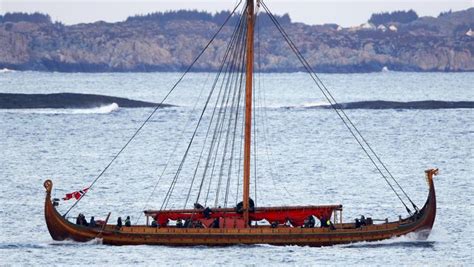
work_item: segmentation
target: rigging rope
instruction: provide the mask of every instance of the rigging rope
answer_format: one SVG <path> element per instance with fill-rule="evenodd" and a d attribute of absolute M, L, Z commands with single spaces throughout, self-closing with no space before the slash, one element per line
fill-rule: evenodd
<path fill-rule="evenodd" d="M 218 34 L 220 33 L 223 28 L 232 17 L 235 12 L 240 5 L 243 0 L 240 0 L 233 10 L 228 16 L 223 23 L 219 28 L 216 33 L 212 36 L 210 40 L 193 61 L 187 68 L 178 80 L 172 87 L 162 100 L 153 110 L 146 119 L 129 139 L 125 144 L 106 166 L 93 181 L 88 188 L 90 190 L 85 191 L 81 198 L 77 199 L 75 203 L 69 208 L 63 216 L 64 217 L 81 201 L 92 188 L 99 179 L 108 169 L 119 156 L 137 135 L 148 122 L 156 112 L 162 105 L 177 86 L 183 79 L 187 73 L 191 70 L 194 65 L 204 53 L 211 44 L 215 39 Z"/>
<path fill-rule="evenodd" d="M 189 152 L 194 139 L 196 135 L 198 129 L 208 105 L 213 93 L 215 89 L 215 84 L 216 84 L 224 66 L 224 64 L 229 54 L 228 52 L 231 51 L 232 46 L 234 45 L 230 42 L 226 53 L 222 64 L 217 76 L 214 84 L 210 92 L 197 124 L 190 141 L 188 145 L 182 160 L 174 177 L 170 187 L 166 195 L 160 210 L 163 210 L 168 204 L 177 181 L 180 173 L 183 167 L 185 161 Z"/>
<path fill-rule="evenodd" d="M 154 186 L 152 191 L 145 202 L 145 204 L 143 208 L 142 207 L 142 211 L 145 210 L 149 203 L 157 188 L 159 183 L 163 177 L 173 157 L 177 150 L 179 145 L 183 139 L 185 132 L 191 121 L 195 110 L 196 110 L 197 106 L 198 103 L 202 96 L 205 87 L 205 83 L 206 85 L 210 75 L 210 72 L 207 76 L 206 81 L 201 88 L 201 90 L 197 100 L 193 107 L 189 117 L 181 131 L 181 133 L 174 146 L 173 150 L 168 159 L 163 169 Z M 137 224 L 139 220 L 140 220 L 143 213 L 139 211 L 139 215 L 137 217 L 135 224 Z"/>
<path fill-rule="evenodd" d="M 223 120 L 220 119 L 220 115 L 222 115 L 222 112 L 219 112 L 218 122 L 215 129 L 211 147 L 210 146 L 208 157 L 202 178 L 202 182 L 203 184 L 211 160 L 213 157 L 213 161 L 211 171 L 211 175 L 210 175 L 208 187 L 205 200 L 206 206 L 208 200 L 213 178 L 214 176 L 214 172 L 217 160 L 220 143 L 222 134 Z M 241 17 L 243 24 L 239 30 L 239 40 L 243 35 L 243 29 L 245 29 L 245 23 L 246 21 L 244 16 Z M 199 199 L 200 191 L 197 198 L 197 202 Z M 217 139 L 217 146 L 215 146 L 215 143 Z M 215 153 L 211 152 L 215 149 Z M 220 105 L 223 106 L 223 103 Z"/>
<path fill-rule="evenodd" d="M 411 211 L 408 207 L 382 171 L 362 143 L 363 141 L 378 161 L 408 199 L 416 210 L 419 210 L 390 172 L 363 136 L 344 111 L 341 105 L 339 105 L 333 96 L 325 86 L 306 60 L 278 21 L 263 1 L 259 1 L 268 15 L 283 37 L 309 74 L 332 107 L 360 146 L 378 171 L 404 206 L 410 215 Z M 361 142 L 350 126 L 352 126 L 362 141 Z"/>
<path fill-rule="evenodd" d="M 273 168 L 273 166 L 276 166 L 276 162 L 271 153 L 271 149 L 270 145 L 268 141 L 268 136 L 270 136 L 267 125 L 268 123 L 268 118 L 266 96 L 266 87 L 264 83 L 264 76 L 261 75 L 261 49 L 260 24 L 257 24 L 257 37 L 258 41 L 257 50 L 257 63 L 259 71 L 258 72 L 258 83 L 259 100 L 261 101 L 260 105 L 262 109 L 263 114 L 260 115 L 261 119 L 260 119 L 262 126 L 263 137 L 262 137 L 265 150 L 266 160 L 267 161 L 269 170 L 268 171 L 270 176 L 272 180 L 273 187 L 278 190 L 283 191 L 283 195 L 287 194 L 285 195 L 292 200 L 294 197 L 287 188 L 287 187 L 281 184 L 277 185 Z M 259 21 L 259 17 L 257 15 L 257 21 Z"/>
<path fill-rule="evenodd" d="M 232 88 L 229 88 L 229 94 L 227 97 L 226 103 L 224 106 L 224 115 L 222 118 L 221 131 L 222 133 L 222 129 L 226 129 L 225 140 L 221 160 L 219 174 L 219 179 L 217 185 L 215 201 L 215 206 L 218 206 L 220 191 L 226 160 L 230 134 L 230 127 L 232 120 L 232 114 L 233 106 L 235 102 L 235 97 L 236 89 L 233 93 L 233 100 L 232 105 L 228 106 L 229 99 L 231 92 Z M 242 29 L 240 32 L 241 34 L 239 37 L 234 56 L 232 63 L 233 67 L 239 67 L 240 73 L 242 73 L 242 69 L 243 67 L 242 62 L 244 53 L 246 36 L 246 23 L 245 16 L 242 16 L 243 20 Z M 227 117 L 227 111 L 230 110 L 230 112 L 226 128 L 224 128 L 224 124 Z M 223 135 L 219 135 L 219 139 L 220 137 Z M 237 74 L 236 78 L 239 77 Z M 229 78 L 228 82 L 231 80 Z M 234 68 L 231 70 L 234 71 Z M 219 149 L 219 146 L 216 148 Z M 239 62 L 238 60 L 242 60 Z M 242 78 L 241 74 L 240 78 Z M 231 166 L 228 167 L 231 168 Z"/>
<path fill-rule="evenodd" d="M 193 176 L 188 192 L 184 206 L 184 208 L 185 208 L 189 200 L 190 194 L 191 196 L 191 191 L 198 171 L 201 160 L 206 146 L 207 140 L 209 135 L 216 111 L 222 90 L 222 85 L 219 91 L 219 93 L 216 99 L 216 103 L 213 110 L 209 124 L 201 151 L 199 157 Z M 203 178 L 199 188 L 199 193 L 197 199 L 195 203 L 198 203 L 199 197 L 202 187 L 202 183 L 204 180 L 204 176 Z M 237 26 L 234 31 L 234 33 L 241 27 Z M 218 75 L 215 82 L 217 83 L 219 76 L 220 75 Z M 241 21 L 240 19 L 239 24 L 240 25 Z"/>
<path fill-rule="evenodd" d="M 234 119 L 234 125 L 232 131 L 233 135 L 232 136 L 231 153 L 230 151 L 229 165 L 227 177 L 226 191 L 224 201 L 224 207 L 227 207 L 229 192 L 230 194 L 230 183 L 232 175 L 232 171 L 234 158 L 235 145 L 235 141 L 237 133 L 237 128 L 239 119 L 240 109 L 242 98 L 242 93 L 244 86 L 245 63 L 246 39 L 246 34 L 244 30 L 243 34 L 244 38 L 242 38 L 242 42 L 240 50 L 240 61 L 235 63 L 240 64 L 238 71 L 240 75 L 235 82 L 235 87 L 236 93 L 238 89 L 237 101 L 237 105 L 233 102 L 231 106 L 231 112 L 234 111 L 235 115 L 233 113 L 232 116 Z M 237 176 L 237 180 L 239 180 L 240 176 Z"/>

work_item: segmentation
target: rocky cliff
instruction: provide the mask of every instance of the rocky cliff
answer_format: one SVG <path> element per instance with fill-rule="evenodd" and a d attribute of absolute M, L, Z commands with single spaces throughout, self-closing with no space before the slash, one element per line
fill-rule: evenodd
<path fill-rule="evenodd" d="M 27 70 L 76 72 L 143 71 L 176 71 L 184 69 L 193 59 L 216 31 L 228 13 L 222 12 L 214 15 L 192 11 L 180 11 L 164 14 L 160 13 L 131 17 L 125 21 L 116 23 L 99 22 L 67 26 L 60 23 L 53 23 L 48 19 L 12 19 L 12 13 L 0 17 L 0 68 Z M 285 29 L 298 47 L 318 72 L 363 72 L 380 71 L 385 67 L 390 70 L 407 71 L 474 71 L 474 8 L 462 11 L 445 13 L 437 17 L 421 17 L 409 22 L 387 22 L 377 25 L 369 23 L 356 27 L 344 28 L 337 25 L 309 25 L 291 22 L 287 15 L 279 18 Z M 274 26 L 261 14 L 256 40 L 260 69 L 264 71 L 286 72 L 302 70 L 301 66 Z M 212 71 L 217 69 L 233 27 L 229 25 L 224 28 L 222 32 L 196 65 L 193 71 Z"/>

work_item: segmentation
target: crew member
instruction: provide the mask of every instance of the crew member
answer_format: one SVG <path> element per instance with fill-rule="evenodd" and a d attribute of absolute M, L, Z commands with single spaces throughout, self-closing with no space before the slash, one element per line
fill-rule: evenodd
<path fill-rule="evenodd" d="M 122 226 L 122 221 L 121 217 L 118 217 L 117 222 L 116 229 L 119 230 Z"/>
<path fill-rule="evenodd" d="M 91 216 L 89 224 L 90 227 L 96 227 L 96 223 L 94 217 L 95 216 Z"/>

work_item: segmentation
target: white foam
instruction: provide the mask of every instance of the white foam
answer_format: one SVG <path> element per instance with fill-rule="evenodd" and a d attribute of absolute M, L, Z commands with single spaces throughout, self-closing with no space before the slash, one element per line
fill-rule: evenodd
<path fill-rule="evenodd" d="M 302 107 L 305 108 L 314 107 L 318 107 L 327 106 L 331 105 L 327 102 L 323 101 L 316 101 L 314 102 L 310 102 L 304 103 L 300 106 Z"/>
<path fill-rule="evenodd" d="M 394 237 L 387 239 L 376 241 L 364 241 L 347 244 L 343 244 L 339 246 L 346 247 L 357 247 L 385 245 L 392 245 L 415 244 L 425 244 L 428 242 L 436 241 L 429 237 L 427 240 L 425 235 L 430 234 L 425 231 L 419 231 L 417 232 L 412 232 L 398 237 Z"/>
<path fill-rule="evenodd" d="M 111 103 L 113 104 L 97 107 L 91 108 L 69 109 L 49 109 L 51 108 L 43 109 L 9 109 L 1 110 L 1 112 L 12 113 L 35 114 L 106 114 L 111 113 L 119 109 L 118 103 Z"/>
<path fill-rule="evenodd" d="M 2 68 L 4 69 L 0 69 L 0 73 L 6 73 L 13 72 L 15 71 L 7 68 Z"/>
<path fill-rule="evenodd" d="M 85 109 L 75 109 L 71 110 L 72 112 L 72 114 L 105 114 L 113 112 L 119 109 L 119 108 L 118 104 L 114 103 L 112 103 L 112 104 L 95 108 Z"/>
<path fill-rule="evenodd" d="M 54 241 L 49 243 L 49 245 L 58 246 L 76 246 L 99 245 L 103 244 L 103 239 L 97 237 L 93 239 L 85 242 L 79 242 L 68 238 L 68 239 L 61 241 Z"/>
<path fill-rule="evenodd" d="M 331 105 L 327 102 L 321 101 L 312 101 L 310 102 L 305 102 L 299 105 L 293 106 L 285 106 L 281 107 L 280 105 L 280 108 L 310 108 L 323 107 Z"/>

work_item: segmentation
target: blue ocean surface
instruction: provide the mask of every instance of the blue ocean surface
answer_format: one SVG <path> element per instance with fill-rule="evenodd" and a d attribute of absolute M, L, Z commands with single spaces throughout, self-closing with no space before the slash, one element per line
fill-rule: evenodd
<path fill-rule="evenodd" d="M 85 188 L 90 184 L 136 131 L 151 112 L 152 108 L 122 108 L 115 104 L 85 109 L 0 109 L 0 197 L 1 201 L 0 218 L 0 265 L 197 265 L 206 266 L 229 265 L 284 265 L 303 266 L 328 265 L 416 265 L 473 265 L 474 199 L 474 109 L 351 109 L 346 112 L 418 207 L 424 205 L 428 192 L 423 170 L 434 167 L 441 169 L 435 180 L 438 205 L 436 221 L 429 239 L 423 242 L 412 235 L 378 242 L 366 242 L 322 248 L 265 245 L 218 247 L 205 247 L 103 246 L 98 239 L 87 243 L 53 241 L 46 228 L 43 211 L 45 193 L 43 182 L 47 179 L 54 180 L 53 197 L 61 198 L 67 193 Z M 348 222 L 361 215 L 378 219 L 397 220 L 399 215 L 406 216 L 406 211 L 339 119 L 333 110 L 312 108 L 328 104 L 309 76 L 303 73 L 285 74 L 256 74 L 255 112 L 257 120 L 257 175 L 252 177 L 251 193 L 258 206 L 340 204 L 344 206 L 343 219 Z M 132 222 L 144 223 L 142 209 L 159 209 L 191 136 L 216 73 L 190 73 L 164 103 L 177 106 L 159 110 L 120 156 L 69 215 L 75 217 L 79 212 L 102 219 L 111 211 L 113 222 L 119 216 L 132 216 Z M 365 74 L 324 74 L 320 77 L 340 103 L 376 100 L 409 102 L 427 100 L 450 101 L 474 101 L 474 73 L 413 73 L 386 72 Z M 105 73 L 99 74 L 23 72 L 1 72 L 0 77 L 0 93 L 58 93 L 63 92 L 108 95 L 159 103 L 179 78 L 180 73 Z M 187 165 L 183 168 L 170 200 L 169 208 L 184 208 L 194 170 L 191 163 L 198 160 L 204 132 L 200 130 L 196 136 L 197 149 L 191 149 Z M 233 177 L 227 205 L 232 206 L 239 202 L 238 177 Z M 60 202 L 58 209 L 63 213 L 73 204 L 73 200 Z M 212 189 L 206 205 L 214 207 L 216 192 Z M 197 195 L 195 187 L 191 191 L 191 200 Z M 202 120 L 210 120 L 207 113 Z"/>

